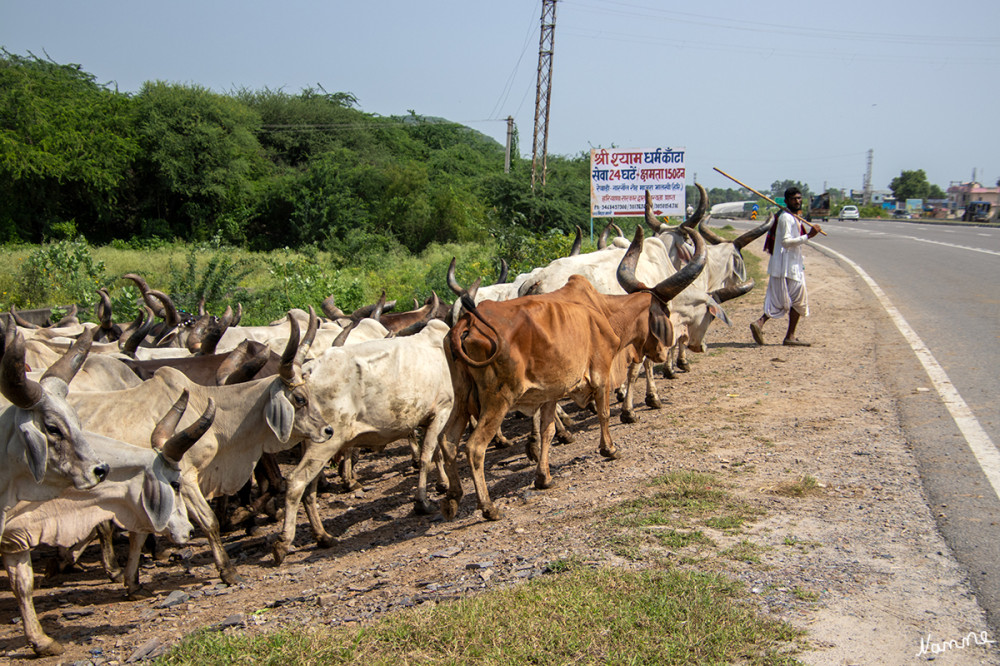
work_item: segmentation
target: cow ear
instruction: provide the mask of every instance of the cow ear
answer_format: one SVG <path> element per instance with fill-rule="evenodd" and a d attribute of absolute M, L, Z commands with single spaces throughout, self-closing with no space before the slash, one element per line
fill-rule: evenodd
<path fill-rule="evenodd" d="M 284 394 L 280 382 L 276 382 L 266 409 L 265 417 L 268 425 L 282 443 L 286 443 L 290 438 L 294 416 L 294 409 L 290 401 Z"/>
<path fill-rule="evenodd" d="M 153 473 L 146 473 L 143 478 L 142 505 L 149 519 L 154 532 L 161 532 L 166 529 L 170 517 L 174 509 L 174 494 L 168 484 L 163 483 L 158 477 L 157 471 L 162 472 L 162 462 L 157 458 Z"/>
<path fill-rule="evenodd" d="M 714 317 L 720 320 L 731 328 L 732 324 L 721 305 L 713 299 L 709 298 L 708 303 L 708 309 L 710 314 Z"/>
<path fill-rule="evenodd" d="M 25 448 L 28 467 L 36 482 L 40 483 L 46 473 L 48 456 L 47 451 L 48 445 L 47 438 L 34 424 L 31 412 L 19 409 L 19 432 Z"/>
<path fill-rule="evenodd" d="M 669 312 L 654 298 L 649 311 L 649 325 L 650 331 L 660 344 L 666 347 L 672 346 L 674 342 L 673 335 L 673 328 L 669 318 Z"/>

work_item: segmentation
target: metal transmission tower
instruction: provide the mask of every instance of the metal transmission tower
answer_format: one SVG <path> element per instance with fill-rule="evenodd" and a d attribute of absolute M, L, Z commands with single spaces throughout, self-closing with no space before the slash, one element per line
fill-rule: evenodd
<path fill-rule="evenodd" d="M 865 206 L 870 205 L 872 197 L 872 188 L 871 183 L 872 177 L 873 149 L 869 149 L 867 156 L 867 166 L 863 184 L 863 197 L 862 202 Z"/>
<path fill-rule="evenodd" d="M 554 46 L 554 33 L 556 17 L 556 0 L 543 0 L 542 5 L 539 54 L 537 74 L 533 143 L 531 188 L 534 189 L 539 169 L 541 173 L 540 177 L 541 185 L 545 185 L 549 114 L 549 107 L 551 96 L 552 61 Z"/>

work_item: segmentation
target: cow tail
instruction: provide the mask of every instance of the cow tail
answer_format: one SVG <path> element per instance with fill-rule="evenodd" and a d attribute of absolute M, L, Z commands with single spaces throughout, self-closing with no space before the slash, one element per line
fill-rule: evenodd
<path fill-rule="evenodd" d="M 486 337 L 490 340 L 491 352 L 486 360 L 478 361 L 469 357 L 464 348 L 462 342 L 468 334 L 471 327 L 469 321 L 461 322 L 452 328 L 449 338 L 452 351 L 454 355 L 468 365 L 475 368 L 482 368 L 492 364 L 499 354 L 503 338 L 495 328 L 483 318 L 474 306 L 469 312 L 478 319 L 488 330 Z"/>

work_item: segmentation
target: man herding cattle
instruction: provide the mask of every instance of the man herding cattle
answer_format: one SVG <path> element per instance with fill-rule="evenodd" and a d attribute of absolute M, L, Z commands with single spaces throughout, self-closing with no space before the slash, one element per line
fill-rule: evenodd
<path fill-rule="evenodd" d="M 764 247 L 771 255 L 768 265 L 769 280 L 766 291 L 763 315 L 750 325 L 752 336 L 758 345 L 764 345 L 763 327 L 767 320 L 788 315 L 789 323 L 783 344 L 790 346 L 811 346 L 808 342 L 799 340 L 795 335 L 796 328 L 801 316 L 808 316 L 808 301 L 801 247 L 810 239 L 822 231 L 818 224 L 813 224 L 808 232 L 796 217 L 802 209 L 802 194 L 798 188 L 790 187 L 785 192 L 785 201 L 788 211 L 780 211 L 776 216 L 766 238 Z"/>

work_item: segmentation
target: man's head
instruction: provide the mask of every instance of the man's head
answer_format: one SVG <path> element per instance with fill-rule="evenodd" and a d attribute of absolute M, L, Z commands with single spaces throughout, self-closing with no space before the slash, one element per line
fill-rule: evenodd
<path fill-rule="evenodd" d="M 802 209 L 802 200 L 803 200 L 801 192 L 799 188 L 793 186 L 786 189 L 784 195 L 786 205 L 791 211 L 796 213 Z"/>

